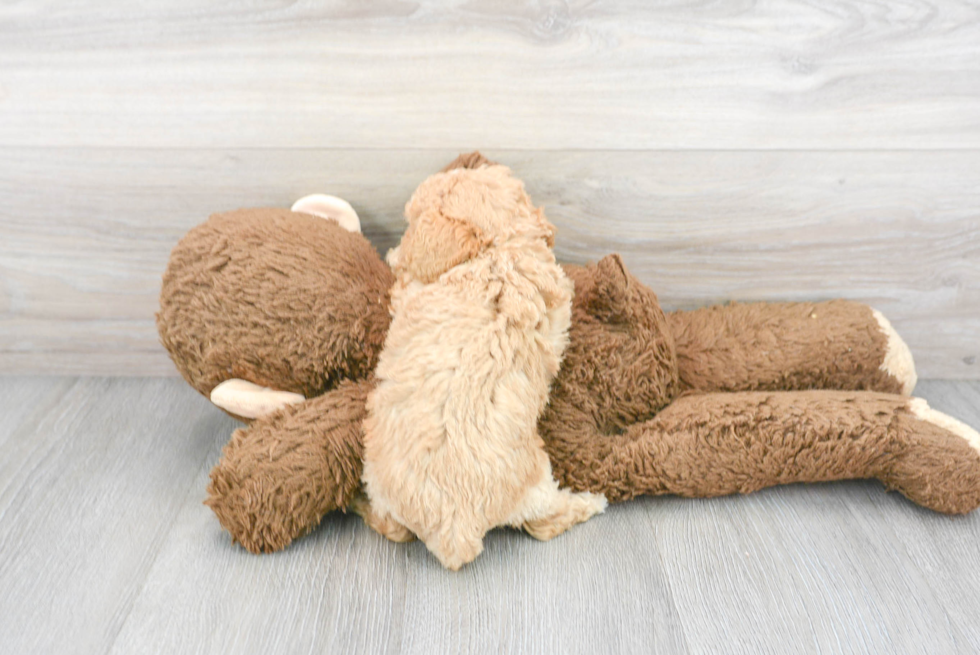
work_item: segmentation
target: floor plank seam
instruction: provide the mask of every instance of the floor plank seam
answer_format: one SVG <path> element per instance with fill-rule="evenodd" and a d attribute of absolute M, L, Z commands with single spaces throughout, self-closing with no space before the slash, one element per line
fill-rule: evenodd
<path fill-rule="evenodd" d="M 77 386 L 80 379 L 76 377 L 68 386 L 41 409 L 37 410 L 24 419 L 8 440 L 11 444 L 20 438 L 22 431 L 27 430 L 31 432 L 36 432 L 37 425 L 43 422 L 45 418 L 51 414 L 51 410 L 55 407 Z M 0 525 L 2 525 L 9 509 L 15 505 L 12 501 L 11 503 L 0 507 Z M 27 477 L 45 462 L 45 457 L 40 457 L 36 463 L 31 467 Z M 55 442 L 49 445 L 49 450 L 64 446 L 64 442 Z M 4 494 L 7 488 L 0 488 L 0 499 Z M 3 552 L 3 542 L 0 540 L 0 552 Z M 78 413 L 84 411 L 85 407 L 78 407 Z M 19 468 L 14 473 L 18 473 L 23 469 Z M 27 460 L 21 465 L 28 465 Z"/>
<path fill-rule="evenodd" d="M 184 500 L 179 504 L 168 522 L 166 529 L 160 531 L 160 538 L 154 542 L 153 556 L 144 571 L 138 588 L 132 595 L 125 616 L 120 623 L 118 628 L 113 635 L 105 653 L 112 653 L 120 636 L 131 618 L 133 610 L 144 591 L 149 578 L 155 568 L 164 546 L 168 540 L 181 514 L 192 500 L 192 496 L 199 493 L 197 485 L 204 471 L 210 466 L 209 461 L 213 455 L 212 450 L 205 454 L 203 460 L 184 495 Z"/>
<path fill-rule="evenodd" d="M 674 614 L 677 618 L 679 632 L 684 650 L 682 652 L 688 654 L 692 652 L 686 627 L 683 620 L 681 611 L 677 604 L 675 590 L 669 575 L 667 573 L 667 568 L 664 559 L 664 552 L 658 539 L 657 541 L 657 561 L 662 574 L 664 584 L 669 595 L 670 601 Z M 654 520 L 653 516 L 648 512 L 644 514 L 655 538 L 658 533 L 658 526 Z"/>

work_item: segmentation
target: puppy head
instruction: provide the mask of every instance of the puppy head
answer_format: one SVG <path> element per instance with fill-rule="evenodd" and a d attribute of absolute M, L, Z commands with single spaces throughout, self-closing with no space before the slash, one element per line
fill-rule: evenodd
<path fill-rule="evenodd" d="M 517 236 L 545 239 L 549 247 L 553 247 L 555 228 L 546 219 L 540 209 L 533 207 L 521 181 L 515 178 L 507 167 L 496 165 L 486 165 L 475 168 L 458 168 L 431 176 L 419 186 L 406 206 L 405 215 L 409 225 L 400 245 L 388 253 L 388 261 L 396 273 L 405 271 L 424 283 L 432 282 L 448 270 L 476 256 L 491 245 L 499 245 Z"/>

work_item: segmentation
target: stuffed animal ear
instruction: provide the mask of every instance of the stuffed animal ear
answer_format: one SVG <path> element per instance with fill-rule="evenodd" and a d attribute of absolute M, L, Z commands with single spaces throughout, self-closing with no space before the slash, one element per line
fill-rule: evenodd
<path fill-rule="evenodd" d="M 411 222 L 393 260 L 393 265 L 411 273 L 414 278 L 426 284 L 434 281 L 444 272 L 474 257 L 489 245 L 490 241 L 479 228 L 467 222 L 447 217 L 436 211 L 427 211 Z"/>
<path fill-rule="evenodd" d="M 615 295 L 625 300 L 630 286 L 630 276 L 620 255 L 615 253 L 604 256 L 596 265 L 597 269 L 601 272 L 602 279 L 605 280 L 611 291 L 615 288 Z"/>
<path fill-rule="evenodd" d="M 613 254 L 603 257 L 592 269 L 594 287 L 586 305 L 590 314 L 608 321 L 618 322 L 625 320 L 629 313 L 631 298 L 630 290 L 631 284 L 630 277 L 621 258 L 618 254 Z"/>
<path fill-rule="evenodd" d="M 292 212 L 304 213 L 327 219 L 335 220 L 342 227 L 351 232 L 361 232 L 361 228 L 359 218 L 356 212 L 348 202 L 335 196 L 320 194 L 311 194 L 296 201 L 291 208 Z"/>

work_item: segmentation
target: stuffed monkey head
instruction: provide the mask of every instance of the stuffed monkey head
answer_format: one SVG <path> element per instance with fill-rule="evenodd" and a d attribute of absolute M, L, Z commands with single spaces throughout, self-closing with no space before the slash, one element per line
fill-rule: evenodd
<path fill-rule="evenodd" d="M 282 209 L 246 209 L 212 215 L 208 221 L 190 230 L 173 249 L 163 280 L 157 324 L 161 339 L 182 376 L 205 397 L 221 382 L 236 377 L 263 386 L 314 398 L 345 379 L 363 379 L 375 369 L 389 323 L 389 291 L 395 278 L 363 234 L 345 229 L 337 221 Z"/>

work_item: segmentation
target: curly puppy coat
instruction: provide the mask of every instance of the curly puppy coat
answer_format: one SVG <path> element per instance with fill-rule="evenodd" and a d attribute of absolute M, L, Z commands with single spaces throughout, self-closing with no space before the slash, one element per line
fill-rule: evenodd
<path fill-rule="evenodd" d="M 368 400 L 368 416 L 364 425 L 364 482 L 369 501 L 361 498 L 354 508 L 380 533 L 399 542 L 416 534 L 446 567 L 454 570 L 478 557 L 487 531 L 501 525 L 522 527 L 538 539 L 547 540 L 604 509 L 604 496 L 559 490 L 536 426 L 568 339 L 573 286 L 556 263 L 552 250 L 554 229 L 506 167 L 493 165 L 436 174 L 422 183 L 406 206 L 407 230 L 399 246 L 387 255 L 397 279 L 391 293 L 392 321 L 377 369 L 378 385 Z"/>

